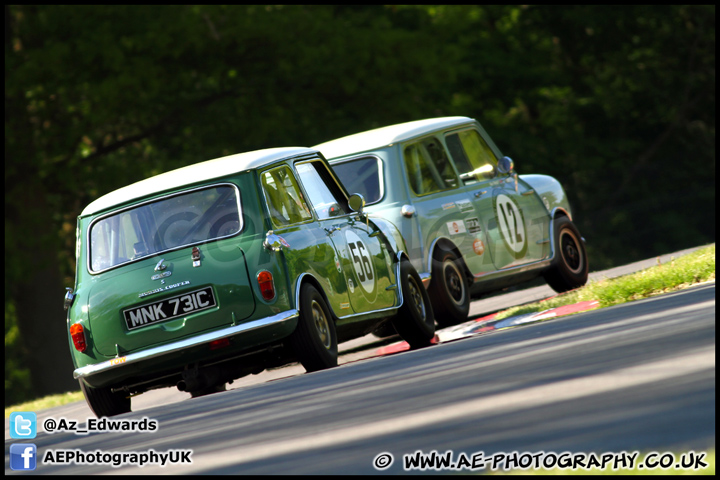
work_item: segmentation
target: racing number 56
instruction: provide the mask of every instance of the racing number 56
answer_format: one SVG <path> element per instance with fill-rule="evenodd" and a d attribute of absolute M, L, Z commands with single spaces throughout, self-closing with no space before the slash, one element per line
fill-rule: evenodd
<path fill-rule="evenodd" d="M 361 282 L 365 282 L 367 277 L 368 281 L 373 279 L 372 267 L 371 267 L 369 255 L 365 246 L 361 241 L 358 241 L 353 243 L 348 243 L 354 263 L 357 264 L 356 271 Z"/>

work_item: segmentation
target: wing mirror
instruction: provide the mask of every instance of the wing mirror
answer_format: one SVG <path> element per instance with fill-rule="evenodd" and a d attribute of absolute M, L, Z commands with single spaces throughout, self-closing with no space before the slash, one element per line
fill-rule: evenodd
<path fill-rule="evenodd" d="M 353 211 L 358 213 L 358 214 L 362 215 L 365 204 L 365 199 L 361 194 L 355 193 L 350 196 L 348 201 L 348 205 Z"/>
<path fill-rule="evenodd" d="M 505 156 L 499 160 L 497 166 L 499 173 L 504 174 L 512 174 L 514 170 L 514 161 L 509 157 Z"/>

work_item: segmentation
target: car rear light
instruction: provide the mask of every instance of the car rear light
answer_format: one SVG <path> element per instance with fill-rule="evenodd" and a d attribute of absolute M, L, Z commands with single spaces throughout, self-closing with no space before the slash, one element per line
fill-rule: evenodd
<path fill-rule="evenodd" d="M 268 271 L 265 270 L 258 273 L 257 278 L 258 283 L 261 291 L 262 297 L 266 300 L 272 300 L 275 296 L 275 292 L 273 279 L 272 274 Z"/>
<path fill-rule="evenodd" d="M 230 345 L 230 340 L 226 338 L 222 339 L 221 339 L 210 342 L 210 350 L 215 350 L 220 349 L 226 347 Z"/>
<path fill-rule="evenodd" d="M 84 352 L 86 349 L 86 343 L 85 339 L 84 330 L 80 323 L 78 323 L 71 325 L 70 332 L 75 348 L 80 352 Z"/>

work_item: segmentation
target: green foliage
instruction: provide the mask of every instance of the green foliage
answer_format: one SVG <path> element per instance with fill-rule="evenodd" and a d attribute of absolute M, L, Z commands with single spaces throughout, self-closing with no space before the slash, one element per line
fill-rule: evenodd
<path fill-rule="evenodd" d="M 63 326 L 60 296 L 73 283 L 75 218 L 86 204 L 105 193 L 160 172 L 220 156 L 267 147 L 314 144 L 354 132 L 400 122 L 445 115 L 465 115 L 479 119 L 504 153 L 514 158 L 520 173 L 543 172 L 557 177 L 569 193 L 575 221 L 587 240 L 592 267 L 597 269 L 714 241 L 715 99 L 714 6 L 488 6 L 466 5 L 381 6 L 274 6 L 254 5 L 108 6 L 6 5 L 5 67 L 6 115 L 5 155 L 6 215 L 6 261 L 6 324 L 38 329 L 42 322 Z M 32 293 L 45 285 L 58 304 L 40 315 L 28 308 Z"/>
<path fill-rule="evenodd" d="M 5 404 L 8 405 L 30 398 L 34 395 L 31 386 L 30 372 L 23 362 L 27 352 L 23 351 L 23 345 L 19 338 L 19 331 L 15 319 L 14 303 L 6 301 L 5 310 Z"/>

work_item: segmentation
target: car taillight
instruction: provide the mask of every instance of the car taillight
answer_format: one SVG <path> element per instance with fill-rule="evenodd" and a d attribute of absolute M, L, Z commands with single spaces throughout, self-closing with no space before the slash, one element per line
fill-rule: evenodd
<path fill-rule="evenodd" d="M 84 352 L 86 349 L 86 343 L 85 339 L 84 330 L 80 323 L 78 323 L 71 325 L 70 332 L 75 348 L 80 352 Z"/>
<path fill-rule="evenodd" d="M 272 274 L 268 271 L 260 271 L 257 276 L 257 280 L 261 291 L 262 297 L 266 300 L 272 300 L 275 296 L 275 292 L 273 279 Z"/>
<path fill-rule="evenodd" d="M 229 339 L 225 338 L 221 339 L 210 342 L 210 350 L 215 350 L 220 349 L 226 347 L 230 345 L 230 343 Z"/>

